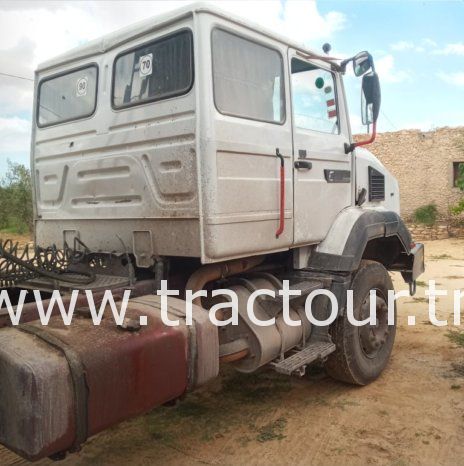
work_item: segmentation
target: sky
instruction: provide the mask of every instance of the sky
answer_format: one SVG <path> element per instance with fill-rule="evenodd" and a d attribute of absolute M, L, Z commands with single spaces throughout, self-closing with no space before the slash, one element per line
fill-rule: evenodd
<path fill-rule="evenodd" d="M 360 51 L 367 50 L 373 55 L 382 86 L 382 106 L 378 124 L 380 132 L 415 128 L 425 131 L 444 126 L 464 126 L 464 0 L 363 0 L 321 0 L 225 1 L 209 2 L 266 27 L 319 51 L 326 41 L 332 45 L 332 55 L 342 57 L 351 56 Z M 7 159 L 28 165 L 31 128 L 33 73 L 39 63 L 81 44 L 134 22 L 191 3 L 187 1 L 8 1 L 0 0 L 0 176 L 4 173 Z M 364 131 L 360 123 L 360 81 L 348 74 L 345 81 L 354 132 Z"/>

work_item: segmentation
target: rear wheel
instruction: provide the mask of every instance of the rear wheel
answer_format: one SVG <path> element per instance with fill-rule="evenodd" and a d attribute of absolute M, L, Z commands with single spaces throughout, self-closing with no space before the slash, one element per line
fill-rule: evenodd
<path fill-rule="evenodd" d="M 396 331 L 396 306 L 395 310 L 395 325 L 388 326 L 388 291 L 394 288 L 390 277 L 382 264 L 372 261 L 362 261 L 360 266 L 354 277 L 351 287 L 353 291 L 353 305 L 354 317 L 358 320 L 365 320 L 370 314 L 370 290 L 376 290 L 376 324 L 372 326 L 368 324 L 357 328 L 348 321 L 346 312 L 335 321 L 331 328 L 332 338 L 337 348 L 335 352 L 330 355 L 326 363 L 326 370 L 333 378 L 349 383 L 359 385 L 365 385 L 376 379 L 381 373 L 387 364 L 392 350 Z"/>

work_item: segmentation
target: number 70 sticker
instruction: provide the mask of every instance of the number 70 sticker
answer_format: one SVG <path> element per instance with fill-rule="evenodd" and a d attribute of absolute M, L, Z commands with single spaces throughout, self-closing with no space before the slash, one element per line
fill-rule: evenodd
<path fill-rule="evenodd" d="M 153 66 L 153 54 L 151 53 L 140 57 L 139 62 L 139 73 L 140 77 L 143 77 L 148 76 L 152 74 Z"/>

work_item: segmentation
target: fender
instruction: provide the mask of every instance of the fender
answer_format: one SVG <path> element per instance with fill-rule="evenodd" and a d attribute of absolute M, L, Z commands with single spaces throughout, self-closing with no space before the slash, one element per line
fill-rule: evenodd
<path fill-rule="evenodd" d="M 397 238 L 400 245 L 399 253 L 402 257 L 411 255 L 412 238 L 404 222 L 396 212 L 391 211 L 370 209 L 358 207 L 349 207 L 338 215 L 325 239 L 317 246 L 314 253 L 310 256 L 308 265 L 310 269 L 329 270 L 335 272 L 351 272 L 357 269 L 365 253 L 368 242 L 377 238 Z M 389 267 L 385 264 L 389 270 L 399 270 L 394 266 Z"/>

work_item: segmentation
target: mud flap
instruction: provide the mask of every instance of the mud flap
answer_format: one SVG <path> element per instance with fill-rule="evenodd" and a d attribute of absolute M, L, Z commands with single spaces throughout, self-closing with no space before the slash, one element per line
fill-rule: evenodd
<path fill-rule="evenodd" d="M 415 246 L 411 249 L 408 260 L 408 270 L 401 271 L 404 281 L 410 285 L 411 291 L 412 296 L 415 292 L 415 283 L 418 277 L 425 271 L 424 254 L 424 245 L 421 243 L 415 243 Z"/>

